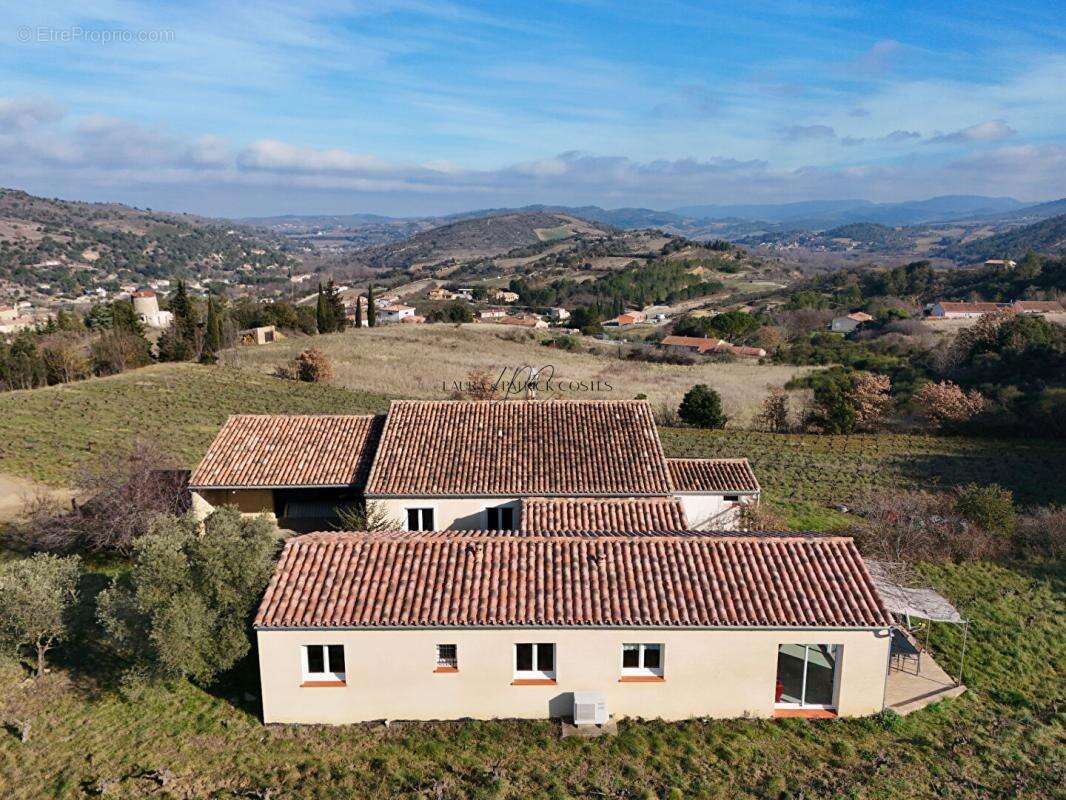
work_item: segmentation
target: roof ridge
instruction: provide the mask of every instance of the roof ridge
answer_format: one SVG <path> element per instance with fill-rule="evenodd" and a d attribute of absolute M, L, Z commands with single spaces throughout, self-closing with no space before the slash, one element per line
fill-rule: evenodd
<path fill-rule="evenodd" d="M 286 545 L 342 540 L 367 540 L 399 538 L 415 541 L 421 540 L 438 542 L 447 540 L 472 541 L 481 539 L 495 541 L 511 539 L 554 539 L 575 540 L 582 536 L 599 541 L 614 540 L 629 541 L 706 539 L 716 541 L 749 541 L 753 542 L 786 541 L 854 542 L 854 537 L 838 534 L 828 534 L 819 532 L 769 531 L 734 531 L 674 530 L 652 531 L 605 531 L 574 529 L 547 531 L 482 530 L 410 531 L 317 531 L 291 536 L 286 541 Z"/>

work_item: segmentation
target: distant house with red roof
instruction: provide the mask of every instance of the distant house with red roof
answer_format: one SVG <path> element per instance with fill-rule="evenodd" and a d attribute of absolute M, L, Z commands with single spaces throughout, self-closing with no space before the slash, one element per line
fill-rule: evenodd
<path fill-rule="evenodd" d="M 699 337 L 669 335 L 664 337 L 661 343 L 664 347 L 700 354 L 715 353 L 728 353 L 739 356 L 759 358 L 767 356 L 766 350 L 762 348 L 732 344 L 724 340 Z"/>
<path fill-rule="evenodd" d="M 934 318 L 974 318 L 1012 307 L 1007 303 L 938 301 L 931 306 L 928 315 Z"/>

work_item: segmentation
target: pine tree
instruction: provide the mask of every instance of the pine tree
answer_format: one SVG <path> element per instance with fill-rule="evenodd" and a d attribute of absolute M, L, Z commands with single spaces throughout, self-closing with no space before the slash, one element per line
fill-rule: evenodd
<path fill-rule="evenodd" d="M 316 308 L 316 320 L 318 333 L 322 334 L 330 332 L 328 313 L 322 284 L 319 281 L 318 288 L 318 294 Z"/>
<path fill-rule="evenodd" d="M 213 363 L 217 360 L 217 356 L 222 344 L 222 336 L 220 315 L 217 302 L 213 296 L 208 298 L 207 317 L 201 359 L 202 363 Z"/>
<path fill-rule="evenodd" d="M 368 298 L 367 309 L 367 318 L 369 327 L 374 327 L 376 323 L 376 309 L 374 301 L 373 288 L 372 284 L 369 285 L 367 297 Z"/>
<path fill-rule="evenodd" d="M 188 295 L 184 281 L 178 280 L 174 295 L 170 302 L 170 309 L 174 316 L 175 333 L 185 342 L 190 351 L 194 348 L 196 336 L 196 318 L 192 303 Z"/>

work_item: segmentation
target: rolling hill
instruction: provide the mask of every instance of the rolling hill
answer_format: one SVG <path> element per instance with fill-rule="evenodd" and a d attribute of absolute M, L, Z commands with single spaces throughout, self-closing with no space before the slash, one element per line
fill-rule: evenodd
<path fill-rule="evenodd" d="M 1066 252 L 1066 213 L 1036 222 L 1032 224 L 962 244 L 949 245 L 940 251 L 941 255 L 967 264 L 992 259 L 1021 259 L 1030 250 L 1043 254 L 1061 254 Z"/>

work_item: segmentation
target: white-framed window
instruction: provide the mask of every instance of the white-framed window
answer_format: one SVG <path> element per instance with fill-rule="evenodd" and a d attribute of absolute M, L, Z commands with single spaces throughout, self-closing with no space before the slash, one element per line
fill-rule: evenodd
<path fill-rule="evenodd" d="M 840 645 L 819 644 L 811 645 L 790 643 L 779 645 L 777 675 L 775 691 L 775 705 L 781 707 L 827 709 L 835 708 Z"/>
<path fill-rule="evenodd" d="M 457 644 L 436 644 L 436 666 L 438 670 L 445 671 L 458 670 Z"/>
<path fill-rule="evenodd" d="M 622 647 L 622 675 L 633 677 L 663 677 L 663 645 L 658 643 L 624 643 Z"/>
<path fill-rule="evenodd" d="M 485 528 L 488 530 L 510 531 L 515 529 L 515 519 L 514 515 L 515 509 L 511 506 L 498 506 L 485 508 Z"/>
<path fill-rule="evenodd" d="M 305 681 L 345 681 L 345 661 L 344 646 L 339 644 L 315 644 L 302 646 L 303 677 Z"/>
<path fill-rule="evenodd" d="M 435 517 L 434 508 L 430 507 L 410 507 L 406 509 L 406 522 L 408 531 L 435 531 Z"/>
<path fill-rule="evenodd" d="M 556 649 L 554 643 L 517 643 L 514 650 L 514 678 L 519 679 L 539 679 L 554 680 L 556 676 Z"/>

